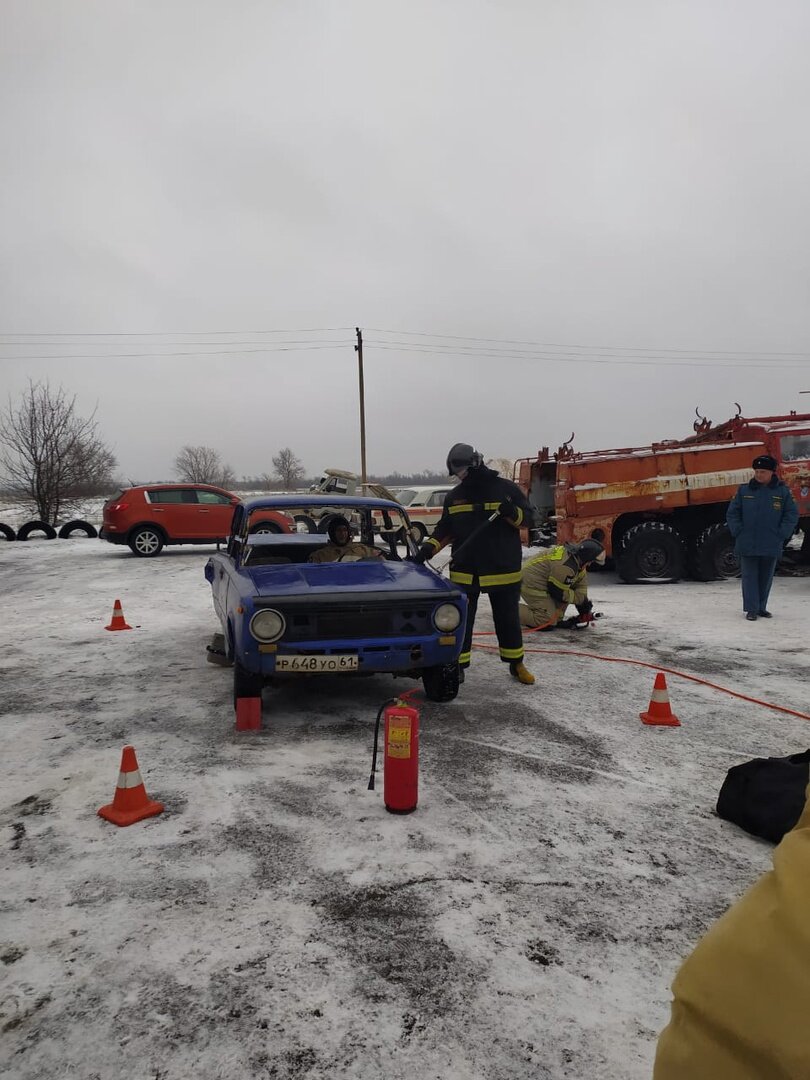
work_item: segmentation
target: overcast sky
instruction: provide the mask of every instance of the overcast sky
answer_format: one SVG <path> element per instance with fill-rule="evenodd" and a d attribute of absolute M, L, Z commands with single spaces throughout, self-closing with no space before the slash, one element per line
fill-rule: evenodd
<path fill-rule="evenodd" d="M 736 400 L 748 415 L 809 409 L 810 325 L 810 4 L 805 0 L 489 0 L 283 2 L 227 0 L 4 0 L 0 58 L 2 280 L 0 284 L 0 401 L 45 377 L 73 392 L 117 453 L 122 477 L 170 479 L 176 451 L 186 443 L 214 446 L 240 475 L 271 471 L 271 455 L 290 445 L 309 471 L 360 467 L 355 326 L 364 328 L 368 468 L 380 473 L 441 466 L 453 441 L 472 441 L 488 456 L 524 456 L 575 435 L 579 449 L 632 445 L 690 433 L 695 406 L 718 423 L 734 414 Z"/>

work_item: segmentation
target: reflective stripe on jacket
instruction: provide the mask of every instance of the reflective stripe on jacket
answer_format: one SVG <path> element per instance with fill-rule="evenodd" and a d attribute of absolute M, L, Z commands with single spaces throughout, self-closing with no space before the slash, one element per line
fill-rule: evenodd
<path fill-rule="evenodd" d="M 517 584 L 521 579 L 522 548 L 519 529 L 528 511 L 525 495 L 517 485 L 501 477 L 489 468 L 481 467 L 470 471 L 463 481 L 446 494 L 441 517 L 428 541 L 437 551 L 449 543 L 461 553 L 458 558 L 453 554 L 450 565 L 450 580 L 463 585 L 479 584 L 482 589 Z M 481 528 L 506 500 L 515 506 L 514 516 L 509 520 L 501 515 Z"/>
<path fill-rule="evenodd" d="M 560 545 L 542 553 L 523 564 L 521 596 L 531 609 L 546 600 L 551 599 L 556 606 L 566 606 L 570 604 L 582 604 L 587 598 L 587 575 L 585 569 L 580 567 L 574 556 L 570 554 L 564 546 Z"/>

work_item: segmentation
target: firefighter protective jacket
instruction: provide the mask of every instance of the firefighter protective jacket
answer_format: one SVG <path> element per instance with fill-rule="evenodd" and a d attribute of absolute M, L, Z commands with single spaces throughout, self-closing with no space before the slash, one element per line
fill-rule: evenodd
<path fill-rule="evenodd" d="M 810 800 L 797 824 L 784 838 L 773 854 L 773 867 L 714 924 L 679 970 L 672 987 L 674 996 L 670 1023 L 659 1038 L 653 1080 L 796 1080 L 810 1076 L 810 1041 L 807 1036 L 807 1014 L 810 997 L 810 935 L 807 918 L 807 883 L 810 878 Z"/>
<path fill-rule="evenodd" d="M 727 513 L 727 524 L 732 535 L 735 539 L 735 553 L 739 556 L 755 556 L 777 558 L 781 555 L 784 544 L 792 535 L 798 522 L 798 510 L 788 487 L 774 474 L 766 486 L 753 479 L 740 487 L 729 505 Z"/>
<path fill-rule="evenodd" d="M 517 485 L 501 477 L 491 469 L 482 466 L 471 470 L 465 478 L 445 496 L 443 513 L 427 543 L 434 547 L 434 554 L 450 542 L 455 552 L 506 500 L 515 505 L 514 516 L 509 520 L 500 516 L 483 529 L 465 546 L 458 559 L 452 557 L 450 565 L 450 580 L 463 585 L 478 585 L 485 588 L 517 584 L 521 578 L 522 547 L 519 530 L 528 512 L 525 495 Z"/>
<path fill-rule="evenodd" d="M 577 559 L 561 544 L 529 560 L 524 564 L 521 597 L 531 609 L 543 611 L 548 618 L 554 609 L 564 609 L 568 604 L 581 605 L 587 598 L 587 571 L 579 566 Z"/>

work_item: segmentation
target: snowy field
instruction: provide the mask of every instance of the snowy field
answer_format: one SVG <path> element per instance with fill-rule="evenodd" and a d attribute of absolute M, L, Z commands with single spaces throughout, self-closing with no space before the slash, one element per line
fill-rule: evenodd
<path fill-rule="evenodd" d="M 205 648 L 216 625 L 203 567 L 209 548 L 173 548 L 149 562 L 94 539 L 0 543 L 3 645 L 0 661 L 3 764 L 0 959 L 0 1022 L 3 1074 L 8 1080 L 140 1078 L 147 1080 L 301 1078 L 638 1080 L 650 1077 L 656 1037 L 668 1017 L 669 985 L 679 963 L 705 930 L 770 864 L 771 848 L 715 817 L 714 804 L 727 768 L 752 756 L 795 752 L 810 747 L 809 723 L 671 675 L 667 682 L 682 728 L 646 728 L 637 715 L 649 702 L 654 670 L 571 655 L 529 655 L 537 686 L 520 687 L 491 653 L 480 651 L 455 703 L 424 705 L 419 809 L 407 818 L 385 814 L 381 791 L 367 791 L 375 710 L 404 680 L 319 677 L 265 693 L 265 731 L 238 735 L 233 730 L 230 671 L 205 663 Z M 737 582 L 631 587 L 605 572 L 592 580 L 592 595 L 604 616 L 593 630 L 534 635 L 530 647 L 582 650 L 677 668 L 748 695 L 807 712 L 809 577 L 776 579 L 772 621 L 744 622 Z M 164 815 L 121 830 L 101 820 L 95 810 L 111 799 L 124 744 L 134 744 L 149 795 L 166 803 Z M 104 632 L 118 597 L 132 632 Z"/>

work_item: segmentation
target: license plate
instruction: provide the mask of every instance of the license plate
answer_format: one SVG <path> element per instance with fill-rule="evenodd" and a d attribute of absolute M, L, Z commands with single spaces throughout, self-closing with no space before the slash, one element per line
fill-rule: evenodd
<path fill-rule="evenodd" d="M 296 655 L 292 656 L 276 656 L 275 671 L 284 672 L 344 672 L 357 670 L 359 662 L 356 655 Z"/>

